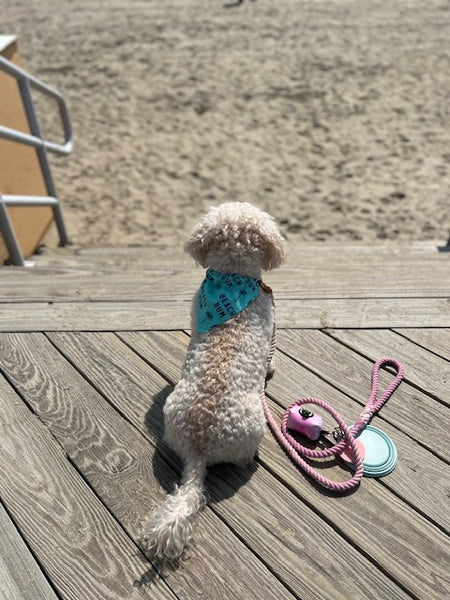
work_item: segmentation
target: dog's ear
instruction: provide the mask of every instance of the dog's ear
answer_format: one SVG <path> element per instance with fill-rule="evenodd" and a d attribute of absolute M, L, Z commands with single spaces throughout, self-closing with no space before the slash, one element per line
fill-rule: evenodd
<path fill-rule="evenodd" d="M 263 236 L 264 250 L 261 266 L 263 270 L 270 270 L 278 267 L 283 264 L 286 258 L 286 242 L 277 229 L 274 228 L 274 230 L 270 232 L 265 232 Z"/>
<path fill-rule="evenodd" d="M 202 267 L 207 267 L 206 262 L 209 246 L 207 238 L 208 228 L 204 221 L 200 221 L 194 228 L 188 241 L 185 243 L 184 248 L 185 252 L 189 253 Z"/>

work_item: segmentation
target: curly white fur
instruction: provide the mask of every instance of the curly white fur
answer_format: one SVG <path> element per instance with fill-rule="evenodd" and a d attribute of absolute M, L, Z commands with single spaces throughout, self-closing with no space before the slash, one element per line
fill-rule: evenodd
<path fill-rule="evenodd" d="M 147 518 L 143 539 L 150 557 L 173 559 L 179 557 L 192 538 L 194 518 L 204 503 L 204 477 L 207 466 L 219 462 L 231 462 L 244 465 L 253 459 L 265 430 L 265 420 L 260 398 L 267 372 L 267 359 L 272 339 L 274 318 L 271 294 L 261 290 L 257 298 L 232 319 L 203 333 L 198 332 L 196 321 L 196 295 L 193 300 L 191 337 L 181 379 L 167 399 L 164 410 L 165 440 L 185 462 L 181 486 L 168 496 L 164 504 Z M 262 269 L 267 270 L 279 266 L 285 259 L 285 243 L 272 217 L 248 203 L 227 203 L 211 210 L 194 229 L 185 249 L 202 265 L 223 273 L 234 273 L 260 278 Z"/>

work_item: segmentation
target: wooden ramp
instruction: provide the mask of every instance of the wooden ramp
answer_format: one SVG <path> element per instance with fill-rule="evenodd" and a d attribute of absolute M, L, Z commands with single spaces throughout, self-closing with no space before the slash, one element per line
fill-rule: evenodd
<path fill-rule="evenodd" d="M 284 408 L 300 396 L 317 396 L 331 403 L 350 424 L 367 400 L 372 365 L 380 356 L 394 356 L 405 366 L 405 380 L 374 422 L 395 440 L 400 460 L 394 472 L 379 480 L 364 478 L 357 491 L 342 498 L 319 489 L 291 463 L 268 432 L 256 460 L 247 470 L 223 464 L 208 470 L 209 503 L 198 520 L 194 544 L 176 571 L 164 571 L 146 561 L 137 544 L 142 517 L 179 481 L 180 462 L 162 443 L 162 405 L 179 377 L 189 337 L 189 302 L 204 274 L 178 248 L 100 249 L 39 256 L 35 269 L 3 268 L 0 272 L 0 596 L 9 599 L 217 599 L 406 599 L 441 600 L 450 597 L 449 505 L 450 299 L 450 254 L 429 243 L 409 245 L 355 246 L 305 245 L 291 247 L 286 266 L 265 277 L 277 300 L 279 333 L 276 372 L 267 389 L 271 408 L 280 419 Z M 337 479 L 350 476 L 341 466 L 331 465 L 325 473 Z M 393 376 L 385 371 L 380 382 L 386 386 Z"/>

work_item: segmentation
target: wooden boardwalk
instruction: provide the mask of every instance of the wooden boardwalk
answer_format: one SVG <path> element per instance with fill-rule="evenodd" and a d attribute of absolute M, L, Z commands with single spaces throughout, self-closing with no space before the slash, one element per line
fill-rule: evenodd
<path fill-rule="evenodd" d="M 0 268 L 0 597 L 9 600 L 188 599 L 344 599 L 405 599 L 442 600 L 450 597 L 449 427 L 450 379 L 450 254 L 429 243 L 411 245 L 349 246 L 307 245 L 290 247 L 288 264 L 265 278 L 277 300 L 279 333 L 276 372 L 267 389 L 272 410 L 281 418 L 284 408 L 302 395 L 327 399 L 350 424 L 360 412 L 369 394 L 371 368 L 376 359 L 390 354 L 405 366 L 405 380 L 374 422 L 391 436 L 398 448 L 399 462 L 393 473 L 379 480 L 364 478 L 357 491 L 342 498 L 315 487 L 286 457 L 270 433 L 265 436 L 257 460 L 246 470 L 224 464 L 210 469 L 207 482 L 211 499 L 198 520 L 195 542 L 177 570 L 164 572 L 147 562 L 138 547 L 140 521 L 179 479 L 180 463 L 162 443 L 162 404 L 178 379 L 189 336 L 189 300 L 204 275 L 178 248 L 95 250 L 39 256 L 35 269 Z M 335 465 L 326 470 L 334 478 L 349 477 L 342 467 Z M 380 381 L 386 385 L 392 376 L 385 371 Z"/>

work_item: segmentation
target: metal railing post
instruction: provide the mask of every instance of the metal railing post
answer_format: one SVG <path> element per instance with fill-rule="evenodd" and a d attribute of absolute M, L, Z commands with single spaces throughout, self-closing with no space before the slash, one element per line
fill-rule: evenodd
<path fill-rule="evenodd" d="M 22 97 L 30 129 L 32 135 L 41 139 L 42 137 L 34 106 L 28 79 L 24 78 L 20 78 L 18 82 Z M 48 196 L 57 198 L 56 191 L 48 160 L 47 151 L 44 145 L 36 149 L 47 191 Z M 70 244 L 65 225 L 61 209 L 58 203 L 52 207 L 54 217 L 60 240 L 60 245 L 63 246 Z"/>
<path fill-rule="evenodd" d="M 13 265 L 20 266 L 26 266 L 25 260 L 21 251 L 10 220 L 6 206 L 1 194 L 0 195 L 0 230 L 4 239 L 4 241 L 9 253 L 9 260 Z"/>

